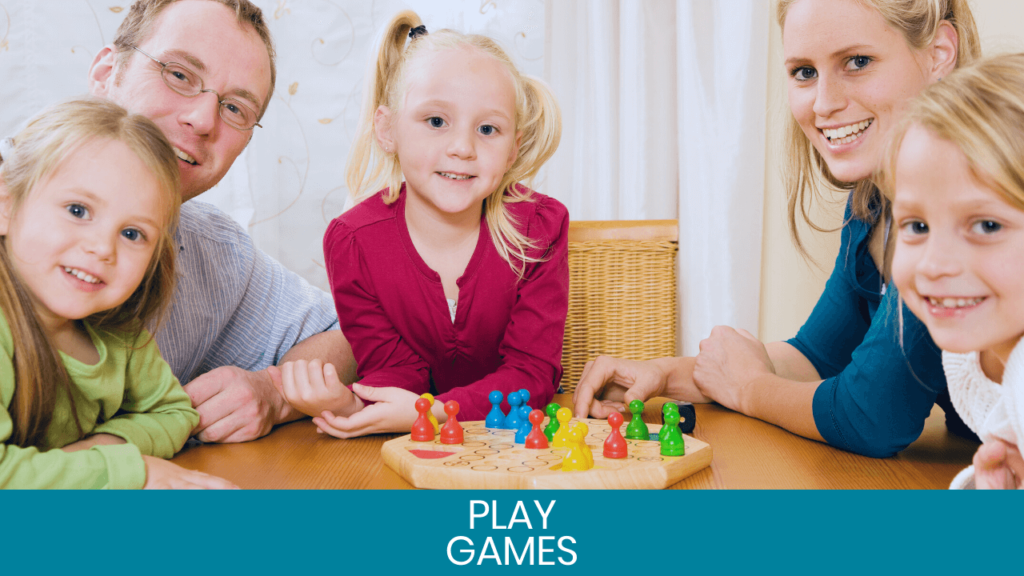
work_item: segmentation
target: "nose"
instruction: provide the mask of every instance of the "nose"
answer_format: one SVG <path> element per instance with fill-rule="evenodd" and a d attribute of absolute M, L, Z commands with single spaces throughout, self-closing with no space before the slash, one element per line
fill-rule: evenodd
<path fill-rule="evenodd" d="M 116 258 L 116 245 L 119 231 L 113 232 L 105 232 L 93 234 L 84 240 L 83 244 L 85 252 L 92 255 L 102 262 L 113 262 Z"/>
<path fill-rule="evenodd" d="M 202 135 L 208 134 L 213 131 L 216 122 L 219 115 L 220 99 L 218 95 L 210 90 L 204 90 L 199 94 L 190 98 L 184 99 L 185 108 L 180 117 L 182 122 L 192 127 L 195 133 Z"/>
<path fill-rule="evenodd" d="M 846 107 L 846 101 L 845 92 L 839 79 L 833 77 L 833 75 L 823 74 L 819 77 L 816 88 L 815 100 L 813 110 L 818 117 L 825 118 Z"/>
<path fill-rule="evenodd" d="M 470 160 L 475 159 L 475 130 L 468 127 L 464 129 L 452 130 L 447 152 L 449 156 L 465 160 Z"/>
<path fill-rule="evenodd" d="M 955 277 L 963 271 L 963 254 L 957 241 L 941 233 L 937 234 L 933 232 L 928 239 L 923 255 L 917 265 L 917 270 L 923 277 L 933 280 L 945 277 Z"/>

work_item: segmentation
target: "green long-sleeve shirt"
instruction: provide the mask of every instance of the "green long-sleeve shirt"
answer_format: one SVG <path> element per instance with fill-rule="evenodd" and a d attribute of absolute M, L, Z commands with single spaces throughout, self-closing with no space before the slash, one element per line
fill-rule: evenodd
<path fill-rule="evenodd" d="M 87 435 L 105 433 L 124 438 L 129 444 L 101 446 L 67 454 L 59 449 L 78 440 L 78 430 L 71 416 L 71 403 L 66 394 L 59 394 L 51 424 L 46 434 L 43 446 L 27 448 L 7 444 L 13 429 L 8 409 L 14 393 L 13 344 L 11 331 L 4 316 L 0 314 L 0 438 L 4 443 L 0 449 L 0 488 L 142 488 L 146 478 L 142 454 L 169 458 L 183 446 L 199 417 L 168 365 L 161 357 L 155 341 L 145 332 L 134 342 L 122 336 L 86 327 L 101 359 L 94 365 L 87 365 L 62 353 L 61 357 L 74 385 L 72 390 L 79 421 Z"/>

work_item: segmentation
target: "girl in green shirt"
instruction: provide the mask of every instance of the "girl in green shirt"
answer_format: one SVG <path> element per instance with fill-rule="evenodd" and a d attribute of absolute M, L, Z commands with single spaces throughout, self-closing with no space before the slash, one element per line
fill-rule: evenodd
<path fill-rule="evenodd" d="M 101 100 L 76 100 L 57 105 L 39 114 L 15 137 L 0 166 L 0 411 L 0 488 L 231 488 L 231 483 L 163 461 L 181 448 L 199 419 L 145 327 L 157 324 L 171 297 L 174 274 L 174 248 L 171 237 L 180 205 L 177 159 L 173 149 L 152 121 Z"/>

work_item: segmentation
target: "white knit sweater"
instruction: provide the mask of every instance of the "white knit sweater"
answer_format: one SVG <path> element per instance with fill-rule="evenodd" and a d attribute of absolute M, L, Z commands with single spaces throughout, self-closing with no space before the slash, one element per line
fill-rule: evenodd
<path fill-rule="evenodd" d="M 1024 344 L 1019 343 L 1013 350 L 1005 367 L 1002 385 L 992 381 L 982 372 L 978 352 L 962 354 L 943 352 L 943 364 L 952 403 L 965 423 L 985 442 L 998 439 L 1017 445 L 1024 439 L 1024 370 Z M 950 487 L 954 489 L 974 488 L 974 473 L 972 465 L 957 475 Z"/>

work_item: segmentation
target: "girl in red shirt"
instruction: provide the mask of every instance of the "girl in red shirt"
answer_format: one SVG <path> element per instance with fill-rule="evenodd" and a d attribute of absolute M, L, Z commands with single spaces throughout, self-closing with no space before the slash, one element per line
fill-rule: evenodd
<path fill-rule="evenodd" d="M 442 406 L 450 399 L 460 404 L 459 420 L 483 420 L 490 409 L 489 392 L 530 391 L 529 405 L 539 408 L 550 402 L 561 376 L 560 358 L 568 303 L 567 210 L 557 201 L 524 187 L 557 148 L 561 129 L 560 113 L 552 94 L 540 81 L 521 75 L 502 49 L 490 38 L 444 30 L 429 35 L 414 12 L 402 12 L 390 22 L 378 55 L 375 77 L 363 109 L 362 125 L 348 164 L 347 185 L 360 203 L 331 223 L 324 238 L 326 266 L 341 325 L 357 360 L 360 383 L 346 389 L 330 364 L 295 362 L 281 367 L 281 393 L 296 408 L 312 416 L 319 429 L 340 438 L 383 432 L 408 431 L 418 415 L 413 406 L 418 396 L 429 391 L 437 397 L 431 411 L 441 422 L 447 418 Z"/>

